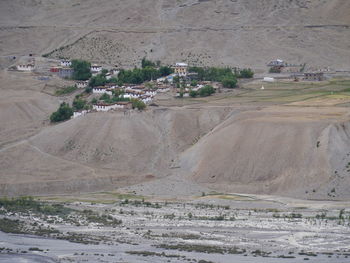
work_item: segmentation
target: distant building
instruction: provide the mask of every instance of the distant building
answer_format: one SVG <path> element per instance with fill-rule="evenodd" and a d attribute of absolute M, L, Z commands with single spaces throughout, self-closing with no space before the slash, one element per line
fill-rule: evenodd
<path fill-rule="evenodd" d="M 309 73 L 304 73 L 304 80 L 313 81 L 321 81 L 325 80 L 324 73 L 322 72 L 313 72 Z"/>
<path fill-rule="evenodd" d="M 112 89 L 110 89 L 104 86 L 100 86 L 96 87 L 93 87 L 93 94 L 107 94 L 111 96 L 112 95 L 113 95 Z"/>
<path fill-rule="evenodd" d="M 270 67 L 284 67 L 286 64 L 283 60 L 279 59 L 277 59 L 272 61 L 267 65 Z"/>
<path fill-rule="evenodd" d="M 82 110 L 80 111 L 76 111 L 74 112 L 72 117 L 73 119 L 78 117 L 86 115 L 88 112 L 87 110 Z"/>
<path fill-rule="evenodd" d="M 189 81 L 196 80 L 198 80 L 198 73 L 196 72 L 191 72 L 187 74 L 186 77 Z"/>
<path fill-rule="evenodd" d="M 50 72 L 55 73 L 59 73 L 60 67 L 52 67 L 51 69 L 50 67 Z"/>
<path fill-rule="evenodd" d="M 276 80 L 274 78 L 270 77 L 264 77 L 263 81 L 266 82 L 273 82 Z"/>
<path fill-rule="evenodd" d="M 98 65 L 92 65 L 90 69 L 92 73 L 98 73 L 102 71 L 102 66 Z"/>
<path fill-rule="evenodd" d="M 75 86 L 78 88 L 86 88 L 87 87 L 89 82 L 87 81 L 76 81 Z"/>
<path fill-rule="evenodd" d="M 114 89 L 118 87 L 119 86 L 115 83 L 107 83 L 106 82 L 105 87 L 109 89 Z"/>
<path fill-rule="evenodd" d="M 115 68 L 110 71 L 112 75 L 118 75 L 120 71 L 119 69 Z"/>
<path fill-rule="evenodd" d="M 102 102 L 96 103 L 98 104 L 93 105 L 93 109 L 97 111 L 103 111 L 105 112 L 110 110 L 119 109 L 130 109 L 132 106 L 131 102 L 127 102 L 121 101 L 122 102 L 117 102 L 109 104 Z"/>
<path fill-rule="evenodd" d="M 71 78 L 73 76 L 74 70 L 72 68 L 66 67 L 61 67 L 63 68 L 59 68 L 58 76 L 62 78 Z"/>
<path fill-rule="evenodd" d="M 18 65 L 16 66 L 17 70 L 22 71 L 33 71 L 35 67 L 34 64 L 25 64 L 21 65 Z"/>
<path fill-rule="evenodd" d="M 184 63 L 176 63 L 174 67 L 173 65 L 174 73 L 181 77 L 185 77 L 187 75 L 188 71 L 188 64 Z"/>
<path fill-rule="evenodd" d="M 61 60 L 61 62 L 60 62 L 62 67 L 70 67 L 72 64 L 73 63 L 69 60 Z"/>

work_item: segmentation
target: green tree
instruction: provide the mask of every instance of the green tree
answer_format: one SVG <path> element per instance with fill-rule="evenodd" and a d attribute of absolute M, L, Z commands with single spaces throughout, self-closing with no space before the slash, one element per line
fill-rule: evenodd
<path fill-rule="evenodd" d="M 207 85 L 205 86 L 199 90 L 199 95 L 203 97 L 208 96 L 209 96 L 214 93 L 215 93 L 215 89 L 211 86 L 209 85 Z"/>
<path fill-rule="evenodd" d="M 235 77 L 225 77 L 221 82 L 224 87 L 227 88 L 235 88 L 237 83 L 237 81 Z"/>
<path fill-rule="evenodd" d="M 193 87 L 196 87 L 198 84 L 199 83 L 195 80 L 192 80 L 190 85 Z"/>
<path fill-rule="evenodd" d="M 102 100 L 106 102 L 110 102 L 111 97 L 109 97 L 111 96 L 105 93 L 100 97 L 100 100 Z"/>
<path fill-rule="evenodd" d="M 85 92 L 89 94 L 90 93 L 93 91 L 92 87 L 86 87 L 85 90 Z"/>
<path fill-rule="evenodd" d="M 52 113 L 50 117 L 50 121 L 53 122 L 58 122 L 70 119 L 73 114 L 73 109 L 67 103 L 63 102 L 64 103 L 61 103 L 57 111 Z"/>
<path fill-rule="evenodd" d="M 180 77 L 179 76 L 175 76 L 173 79 L 173 82 L 176 84 L 180 84 Z"/>
<path fill-rule="evenodd" d="M 189 95 L 194 98 L 195 97 L 198 95 L 198 92 L 194 90 L 190 90 Z"/>
<path fill-rule="evenodd" d="M 159 69 L 160 76 L 167 76 L 173 73 L 173 69 L 171 67 L 165 66 L 161 66 Z"/>
<path fill-rule="evenodd" d="M 249 68 L 247 69 L 243 69 L 239 71 L 238 78 L 253 78 L 254 74 L 254 72 Z"/>
<path fill-rule="evenodd" d="M 107 80 L 104 74 L 99 74 L 95 76 L 90 79 L 89 84 L 90 87 L 102 86 L 106 84 Z"/>
<path fill-rule="evenodd" d="M 144 57 L 141 62 L 142 69 L 143 68 L 150 67 L 154 67 L 156 66 L 155 63 L 149 60 L 148 60 Z"/>
<path fill-rule="evenodd" d="M 131 100 L 132 104 L 132 108 L 134 109 L 136 108 L 141 111 L 145 109 L 146 108 L 146 104 L 142 101 L 138 99 L 133 99 Z"/>
<path fill-rule="evenodd" d="M 91 77 L 91 73 L 90 69 L 91 65 L 89 62 L 82 60 L 72 60 L 72 64 L 71 66 L 74 70 L 73 75 L 73 79 L 78 80 L 87 80 Z"/>
<path fill-rule="evenodd" d="M 84 109 L 85 105 L 86 105 L 86 101 L 82 99 L 78 98 L 79 99 L 75 99 L 73 102 L 73 109 L 76 110 L 80 110 Z"/>

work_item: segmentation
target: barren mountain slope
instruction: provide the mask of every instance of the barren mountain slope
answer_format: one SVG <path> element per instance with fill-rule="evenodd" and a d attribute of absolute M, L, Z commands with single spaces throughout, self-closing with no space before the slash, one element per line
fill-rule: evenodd
<path fill-rule="evenodd" d="M 32 76 L 28 73 L 14 73 L 10 74 L 1 70 L 0 75 L 1 82 L 0 89 L 0 147 L 1 147 L 31 136 L 40 131 L 46 121 L 48 120 L 49 114 L 55 110 L 59 104 L 59 99 L 56 97 L 50 96 L 41 92 L 42 88 L 44 87 L 44 83 L 40 82 L 36 77 Z"/>
<path fill-rule="evenodd" d="M 54 126 L 48 127 L 28 140 L 17 143 L 14 147 L 8 147 L 0 152 L 1 165 L 0 169 L 1 185 L 0 193 L 34 193 L 38 194 L 96 190 L 123 186 L 158 177 L 164 177 L 170 174 L 172 169 L 176 164 L 176 159 L 179 153 L 189 147 L 205 134 L 221 122 L 230 111 L 229 108 L 222 107 L 215 110 L 197 109 L 156 109 L 141 113 L 134 113 L 125 116 L 122 112 L 116 113 L 95 113 Z"/>
<path fill-rule="evenodd" d="M 308 1 L 304 0 L 215 0 L 183 0 L 179 1 L 167 0 L 94 1 L 90 0 L 84 1 L 35 1 L 5 0 L 0 3 L 1 46 L 0 51 L 2 55 L 18 54 L 31 52 L 41 54 L 50 52 L 51 57 L 85 58 L 97 62 L 106 62 L 126 66 L 137 65 L 143 56 L 169 63 L 184 60 L 194 64 L 244 66 L 262 69 L 269 60 L 280 57 L 292 63 L 308 63 L 308 65 L 321 67 L 328 66 L 338 69 L 349 69 L 350 50 L 349 46 L 350 32 L 350 2 L 346 0 L 333 0 L 329 1 L 317 0 Z M 56 48 L 60 48 L 52 53 Z"/>
<path fill-rule="evenodd" d="M 195 181 L 222 190 L 246 193 L 274 194 L 296 196 L 308 198 L 327 198 L 331 195 L 340 198 L 349 198 L 348 186 L 350 182 L 350 176 L 348 164 L 350 160 L 349 140 L 350 136 L 350 127 L 346 118 L 346 110 L 341 108 L 335 109 L 305 108 L 287 109 L 283 107 L 275 107 L 263 110 L 259 112 L 255 111 L 242 113 L 225 121 L 183 154 L 180 162 L 183 172 L 188 174 L 190 170 Z"/>

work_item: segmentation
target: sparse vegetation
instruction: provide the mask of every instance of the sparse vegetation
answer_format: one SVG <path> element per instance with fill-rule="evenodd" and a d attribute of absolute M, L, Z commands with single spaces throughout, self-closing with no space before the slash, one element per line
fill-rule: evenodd
<path fill-rule="evenodd" d="M 70 94 L 77 90 L 78 89 L 74 86 L 68 86 L 66 87 L 65 87 L 55 91 L 55 95 L 60 96 Z"/>

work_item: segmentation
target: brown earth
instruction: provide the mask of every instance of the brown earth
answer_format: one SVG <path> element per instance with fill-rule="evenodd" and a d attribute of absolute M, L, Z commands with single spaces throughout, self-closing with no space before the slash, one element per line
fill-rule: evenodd
<path fill-rule="evenodd" d="M 41 54 L 49 53 L 51 57 L 84 58 L 95 62 L 129 66 L 137 65 L 142 57 L 146 56 L 151 59 L 171 63 L 183 60 L 193 64 L 237 66 L 265 70 L 266 63 L 275 58 L 281 58 L 296 64 L 307 63 L 307 67 L 329 67 L 339 70 L 350 70 L 349 62 L 350 54 L 349 42 L 350 36 L 350 2 L 346 0 L 321 1 L 293 0 L 266 0 L 262 1 L 240 0 L 227 1 L 223 0 L 184 0 L 178 1 L 168 0 L 94 1 L 90 0 L 82 1 L 77 0 L 71 1 L 5 0 L 0 2 L 0 56 L 14 55 Z"/>
<path fill-rule="evenodd" d="M 329 199 L 349 199 L 349 118 L 348 113 L 349 91 L 333 97 L 333 91 L 340 92 L 349 86 L 349 82 L 325 82 L 318 85 L 281 83 L 266 86 L 264 91 L 260 90 L 261 83 L 245 84 L 240 89 L 206 98 L 179 100 L 165 96 L 157 101 L 160 107 L 150 107 L 144 112 L 125 115 L 121 112 L 96 113 L 55 125 L 49 124 L 48 118 L 62 101 L 71 101 L 75 94 L 62 97 L 53 96 L 53 88 L 71 83 L 56 79 L 41 80 L 38 74 L 7 71 L 8 67 L 19 62 L 22 58 L 12 60 L 8 55 L 39 55 L 56 50 L 49 56 L 90 59 L 95 62 L 112 63 L 127 66 L 136 65 L 145 54 L 152 60 L 160 59 L 167 63 L 183 60 L 196 64 L 244 66 L 265 70 L 265 63 L 273 58 L 280 57 L 294 63 L 306 62 L 313 66 L 330 66 L 337 69 L 349 69 L 349 18 L 350 2 L 343 0 L 326 1 L 280 0 L 248 1 L 169 1 L 58 1 L 0 1 L 0 80 L 0 195 L 77 193 L 119 188 L 144 194 L 181 195 L 192 195 L 211 190 L 274 194 L 304 198 Z M 57 62 L 35 57 L 43 72 L 46 66 Z"/>

